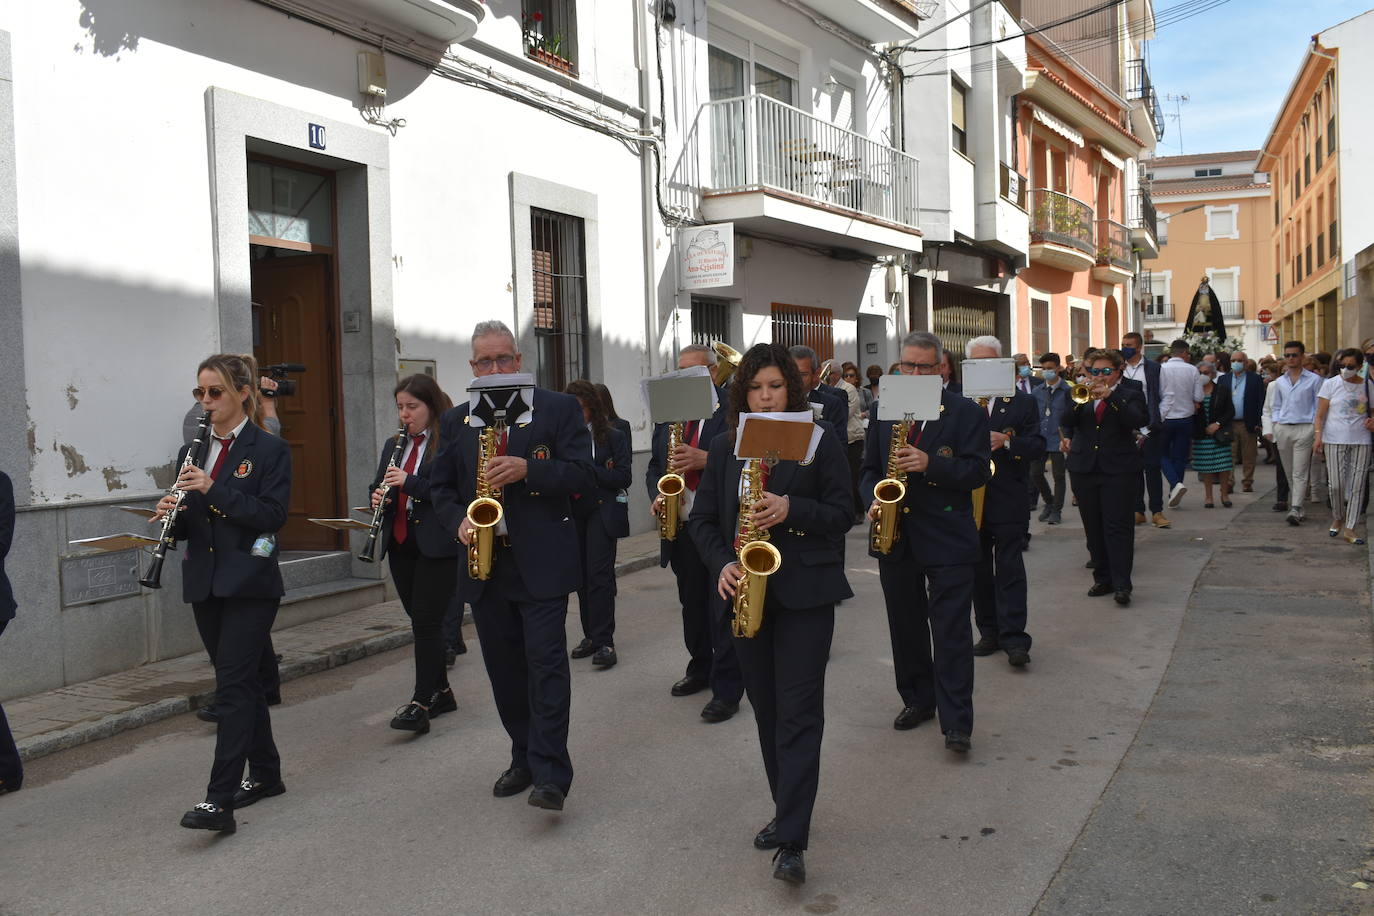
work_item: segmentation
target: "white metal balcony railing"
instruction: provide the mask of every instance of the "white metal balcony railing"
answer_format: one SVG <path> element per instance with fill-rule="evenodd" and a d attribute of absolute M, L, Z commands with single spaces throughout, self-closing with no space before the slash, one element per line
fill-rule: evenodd
<path fill-rule="evenodd" d="M 843 209 L 892 224 L 915 228 L 918 224 L 918 160 L 908 154 L 766 96 L 750 95 L 707 102 L 699 112 L 669 186 L 674 205 L 695 210 L 703 192 L 719 194 L 771 189 L 821 205 Z"/>

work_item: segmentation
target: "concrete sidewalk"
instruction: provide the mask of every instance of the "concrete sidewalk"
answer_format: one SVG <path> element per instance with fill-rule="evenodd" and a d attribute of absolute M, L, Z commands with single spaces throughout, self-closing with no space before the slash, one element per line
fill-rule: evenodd
<path fill-rule="evenodd" d="M 23 760 L 31 760 L 195 709 L 214 698 L 214 671 L 203 651 L 7 702 L 4 706 Z M 411 643 L 410 624 L 399 601 L 390 601 L 273 632 L 274 646 L 282 656 L 281 677 L 283 682 L 343 665 Z M 620 541 L 616 571 L 618 577 L 658 564 L 660 540 L 655 530 Z"/>

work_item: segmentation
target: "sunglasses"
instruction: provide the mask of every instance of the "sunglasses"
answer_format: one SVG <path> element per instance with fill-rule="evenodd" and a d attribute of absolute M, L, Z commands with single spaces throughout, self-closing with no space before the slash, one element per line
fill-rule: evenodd
<path fill-rule="evenodd" d="M 1115 370 L 1111 367 L 1101 367 L 1099 368 L 1091 368 L 1084 370 L 1089 374 L 1095 376 L 1105 376 L 1110 374 Z"/>
<path fill-rule="evenodd" d="M 208 394 L 211 400 L 216 400 L 222 397 L 225 393 L 226 389 L 216 386 L 212 386 L 208 388 L 198 387 L 192 389 L 193 398 L 198 401 L 204 398 Z"/>
<path fill-rule="evenodd" d="M 1297 359 L 1302 358 L 1304 354 L 1300 352 L 1284 352 L 1284 358 L 1288 358 Z"/>

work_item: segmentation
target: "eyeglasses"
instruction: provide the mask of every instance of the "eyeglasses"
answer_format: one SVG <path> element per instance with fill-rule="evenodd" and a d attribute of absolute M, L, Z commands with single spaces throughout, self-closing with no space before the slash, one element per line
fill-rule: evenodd
<path fill-rule="evenodd" d="M 198 387 L 192 389 L 193 398 L 198 401 L 203 399 L 208 394 L 211 400 L 216 400 L 222 397 L 225 393 L 226 389 L 216 386 L 212 386 L 208 388 Z"/>
<path fill-rule="evenodd" d="M 1300 352 L 1284 352 L 1284 359 L 1298 359 L 1302 358 L 1304 354 Z"/>
<path fill-rule="evenodd" d="M 472 361 L 471 364 L 473 368 L 480 372 L 489 372 L 494 366 L 503 370 L 509 369 L 513 367 L 516 361 L 517 357 L 513 355 L 504 355 L 494 358 L 488 358 Z"/>
<path fill-rule="evenodd" d="M 940 363 L 924 363 L 902 362 L 898 364 L 903 374 L 915 374 L 918 372 L 927 372 L 936 369 Z"/>
<path fill-rule="evenodd" d="M 1098 368 L 1089 368 L 1085 370 L 1088 374 L 1095 376 L 1104 376 L 1109 375 L 1114 371 L 1114 367 L 1100 367 Z"/>

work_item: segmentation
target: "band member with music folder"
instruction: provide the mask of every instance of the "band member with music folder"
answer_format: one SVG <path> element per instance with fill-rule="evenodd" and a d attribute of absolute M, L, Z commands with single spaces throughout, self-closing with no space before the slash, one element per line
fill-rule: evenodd
<path fill-rule="evenodd" d="M 906 491 L 896 513 L 897 536 L 888 554 L 870 549 L 878 564 L 888 617 L 897 688 L 904 706 L 892 724 L 897 730 L 909 730 L 938 715 L 947 750 L 962 753 L 970 750 L 973 721 L 973 654 L 969 621 L 980 538 L 974 521 L 972 492 L 988 481 L 990 456 L 987 414 L 978 405 L 945 387 L 940 394 L 938 419 L 914 422 L 905 443 L 896 452 L 897 469 L 906 474 Z M 894 420 L 870 419 L 860 485 L 864 493 L 872 495 L 876 484 L 888 476 Z M 902 342 L 900 372 L 908 375 L 939 376 L 943 350 L 938 336 L 925 332 L 912 332 Z M 875 499 L 869 509 L 871 519 L 878 519 L 880 508 Z"/>
<path fill-rule="evenodd" d="M 660 567 L 672 566 L 682 611 L 683 637 L 690 658 L 684 675 L 671 686 L 672 696 L 689 696 L 709 687 L 712 695 L 700 714 L 709 724 L 727 721 L 736 713 L 745 689 L 730 631 L 728 608 L 715 596 L 714 573 L 707 570 L 694 542 L 683 527 L 674 539 L 660 539 Z M 659 423 L 654 426 L 645 480 L 654 518 L 659 518 L 664 503 L 657 489 L 660 478 L 670 471 L 685 478 L 681 518 L 685 523 L 707 461 L 707 447 L 728 424 L 727 389 L 717 389 L 717 407 L 709 419 L 684 421 L 681 445 L 669 456 L 670 422 Z M 719 363 L 713 347 L 694 343 L 680 350 L 678 370 L 701 367 L 714 371 Z"/>
<path fill-rule="evenodd" d="M 505 397 L 530 395 L 530 403 L 516 406 L 496 455 L 487 462 L 485 484 L 500 492 L 503 515 L 492 542 L 489 579 L 473 578 L 468 563 L 460 560 L 459 595 L 471 606 L 498 713 L 511 739 L 510 765 L 492 787 L 496 797 L 513 796 L 534 785 L 527 799 L 532 806 L 561 811 L 574 774 L 567 746 L 571 694 L 565 623 L 569 596 L 582 582 L 579 553 L 566 549 L 578 537 L 572 517 L 572 495 L 595 487 L 590 461 L 591 442 L 576 398 L 533 386 L 530 375 L 513 378 L 519 387 L 501 389 Z M 444 414 L 440 429 L 442 446 L 431 473 L 431 496 L 445 530 L 456 532 L 465 547 L 473 543 L 476 534 L 467 509 L 477 496 L 482 423 L 472 424 L 467 402 Z M 508 375 L 520 372 L 522 357 L 506 324 L 494 320 L 480 322 L 473 331 L 471 366 L 476 376 Z M 495 394 L 479 396 L 485 422 L 492 419 Z"/>
<path fill-rule="evenodd" d="M 183 599 L 192 605 L 198 629 L 215 668 L 217 725 L 215 754 L 205 801 L 187 812 L 180 821 L 183 827 L 232 833 L 237 829 L 233 811 L 284 792 L 279 754 L 273 739 L 268 706 L 258 669 L 284 591 L 274 536 L 286 522 L 291 489 L 291 457 L 286 442 L 258 428 L 256 367 L 243 357 L 220 353 L 199 364 L 194 396 L 211 416 L 214 434 L 203 467 L 183 466 L 176 484 L 186 497 L 170 535 L 186 544 L 182 567 Z M 177 503 L 170 493 L 161 499 L 152 522 L 159 522 Z M 184 465 L 189 445 L 181 449 L 177 465 Z"/>
<path fill-rule="evenodd" d="M 440 416 L 453 405 L 434 379 L 422 373 L 402 378 L 393 391 L 404 438 L 398 443 L 395 436 L 383 440 L 379 465 L 370 489 L 373 510 L 385 496 L 387 505 L 381 522 L 379 556 L 385 553 L 396 590 L 411 624 L 414 637 L 415 682 L 411 701 L 398 709 L 389 727 L 422 735 L 429 732 L 433 717 L 458 709 L 448 681 L 442 621 L 457 587 L 459 545 L 435 513 L 429 477 L 443 443 L 439 433 Z"/>
<path fill-rule="evenodd" d="M 1012 387 L 1014 379 L 1007 377 L 1008 395 L 989 397 L 986 404 L 992 460 L 995 469 L 985 488 L 980 531 L 980 552 L 973 603 L 975 622 L 981 638 L 973 647 L 974 656 L 988 656 L 1001 649 L 1013 667 L 1027 666 L 1032 639 L 1026 631 L 1028 611 L 1028 584 L 1023 554 L 1029 505 L 1029 464 L 1044 454 L 1046 442 L 1040 434 L 1037 404 L 1031 395 Z M 1001 358 L 1002 344 L 995 336 L 984 336 L 968 341 L 965 352 L 970 360 Z M 967 380 L 969 363 L 965 363 Z"/>
<path fill-rule="evenodd" d="M 752 522 L 781 554 L 781 565 L 770 575 L 753 578 L 766 580 L 761 626 L 753 637 L 735 636 L 734 640 L 757 723 L 763 759 L 774 806 L 774 817 L 754 838 L 757 849 L 776 849 L 774 877 L 797 885 L 805 880 L 804 859 L 819 775 L 819 757 L 824 721 L 824 679 L 833 635 L 835 603 L 853 595 L 844 573 L 842 553 L 832 543 L 852 526 L 852 490 L 843 445 L 834 431 L 809 423 L 813 446 L 803 460 L 776 461 L 763 482 L 761 498 L 753 504 Z M 716 593 L 724 600 L 733 600 L 743 574 L 737 558 L 744 463 L 735 457 L 737 428 L 718 434 L 710 445 L 708 461 L 687 526 L 715 580 Z M 803 421 L 810 420 L 802 381 L 787 350 L 778 344 L 758 344 L 744 355 L 729 392 L 730 424 L 735 427 L 745 413 L 803 412 Z"/>

